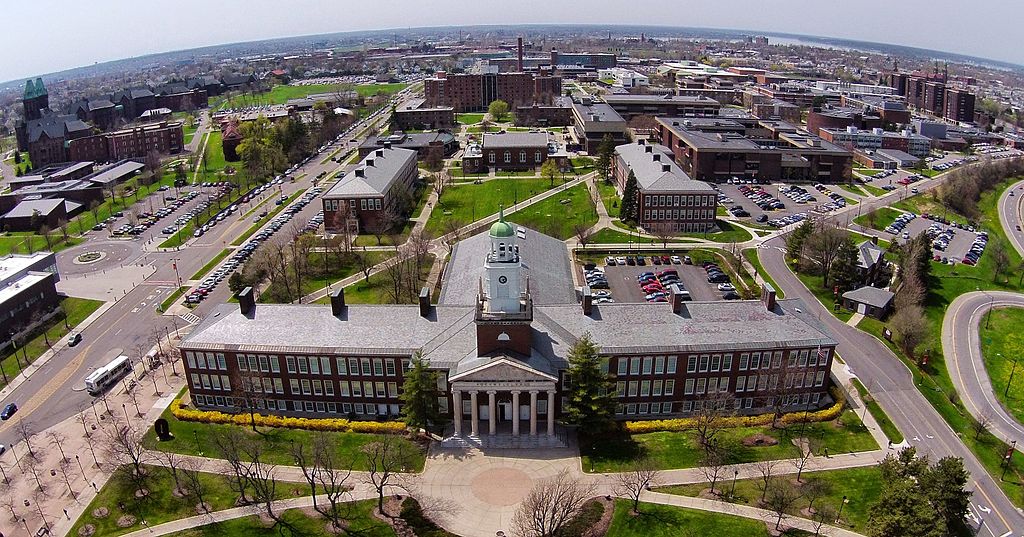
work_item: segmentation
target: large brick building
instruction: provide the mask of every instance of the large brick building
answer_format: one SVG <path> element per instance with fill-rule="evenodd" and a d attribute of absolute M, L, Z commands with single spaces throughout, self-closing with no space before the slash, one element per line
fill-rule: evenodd
<path fill-rule="evenodd" d="M 848 150 L 782 122 L 759 121 L 756 129 L 749 129 L 735 120 L 723 119 L 697 121 L 686 118 L 657 118 L 659 135 L 662 144 L 670 148 L 681 167 L 692 178 L 704 181 L 723 182 L 731 178 L 748 178 L 763 182 L 784 181 L 801 181 L 831 183 L 848 182 L 852 174 L 852 155 Z"/>
<path fill-rule="evenodd" d="M 545 132 L 507 132 L 509 133 L 485 134 L 481 142 L 469 144 L 463 154 L 462 167 L 466 173 L 482 173 L 492 170 L 520 170 L 539 169 L 545 161 L 552 158 L 557 160 L 560 168 L 564 169 L 567 165 L 568 156 L 555 141 L 549 139 Z"/>
<path fill-rule="evenodd" d="M 63 160 L 104 162 L 135 158 L 142 158 L 154 151 L 163 155 L 178 154 L 184 150 L 182 122 L 164 122 L 152 123 L 70 140 L 65 145 L 65 156 Z"/>
<path fill-rule="evenodd" d="M 38 252 L 30 255 L 12 254 L 0 257 L 0 328 L 0 349 L 8 348 L 12 338 L 55 313 L 61 301 L 55 286 L 59 278 L 54 254 L 50 252 Z"/>
<path fill-rule="evenodd" d="M 623 94 L 608 94 L 603 97 L 604 102 L 610 106 L 627 121 L 638 115 L 680 117 L 687 116 L 708 117 L 718 115 L 721 103 L 716 100 L 702 96 Z"/>
<path fill-rule="evenodd" d="M 629 174 L 633 172 L 637 182 L 636 204 L 639 226 L 649 230 L 662 228 L 675 232 L 704 232 L 714 229 L 718 195 L 708 183 L 691 179 L 673 160 L 671 149 L 659 144 L 650 144 L 640 140 L 634 143 L 616 146 L 613 170 L 613 179 L 620 193 L 624 193 Z"/>
<path fill-rule="evenodd" d="M 424 90 L 425 106 L 432 108 L 441 107 L 451 107 L 457 112 L 471 112 L 485 110 L 494 100 L 502 100 L 508 103 L 512 110 L 520 106 L 529 105 L 537 101 L 548 101 L 561 93 L 561 78 L 556 75 L 518 72 L 510 73 L 481 73 L 451 74 L 439 72 L 434 76 L 424 80 Z"/>
<path fill-rule="evenodd" d="M 393 112 L 391 120 L 393 130 L 438 129 L 452 128 L 455 124 L 455 115 L 454 110 L 451 106 L 429 107 L 424 107 L 425 99 L 415 99 L 407 103 Z"/>
<path fill-rule="evenodd" d="M 562 444 L 555 423 L 565 406 L 569 349 L 587 333 L 600 353 L 601 366 L 615 390 L 618 418 L 635 419 L 687 416 L 705 405 L 727 406 L 741 414 L 764 412 L 777 402 L 786 410 L 812 409 L 829 403 L 829 370 L 837 343 L 799 300 L 779 300 L 767 285 L 760 300 L 684 302 L 678 292 L 670 303 L 594 304 L 586 286 L 578 300 L 571 273 L 572 266 L 562 241 L 499 220 L 489 230 L 457 243 L 445 274 L 438 303 L 430 303 L 430 289 L 424 289 L 418 305 L 347 305 L 342 290 L 335 291 L 330 306 L 255 304 L 250 289 L 241 294 L 239 304 L 222 304 L 180 342 L 192 401 L 197 407 L 235 412 L 251 402 L 259 411 L 284 415 L 370 419 L 400 415 L 403 375 L 418 352 L 437 375 L 440 411 L 452 424 L 444 437 L 473 442 L 490 435 L 535 436 L 546 445 Z"/>
<path fill-rule="evenodd" d="M 384 147 L 375 150 L 364 158 L 355 169 L 348 173 L 323 196 L 324 220 L 327 233 L 342 233 L 347 227 L 349 234 L 382 231 L 394 224 L 401 204 L 411 193 L 418 176 L 417 151 L 393 147 L 386 141 Z"/>
<path fill-rule="evenodd" d="M 625 119 L 608 104 L 600 102 L 595 102 L 588 98 L 583 98 L 578 102 L 574 102 L 572 106 L 573 114 L 573 125 L 572 130 L 573 136 L 583 151 L 596 154 L 605 136 L 610 136 L 614 143 L 621 144 L 628 141 L 628 125 Z"/>

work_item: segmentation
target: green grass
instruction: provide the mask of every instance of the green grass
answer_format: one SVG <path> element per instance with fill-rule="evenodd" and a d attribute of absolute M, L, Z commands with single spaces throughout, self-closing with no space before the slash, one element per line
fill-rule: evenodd
<path fill-rule="evenodd" d="M 883 230 L 894 222 L 894 220 L 905 212 L 887 207 L 882 207 L 866 214 L 855 217 L 852 221 L 861 226 L 878 230 Z M 874 217 L 874 225 L 870 222 Z"/>
<path fill-rule="evenodd" d="M 462 124 L 467 125 L 471 125 L 479 123 L 482 121 L 485 115 L 484 113 L 464 113 L 460 114 L 457 114 L 457 121 Z"/>
<path fill-rule="evenodd" d="M 876 466 L 869 467 L 812 472 L 804 472 L 801 477 L 804 483 L 810 480 L 819 480 L 828 484 L 828 493 L 816 501 L 815 505 L 830 505 L 837 510 L 846 496 L 848 503 L 843 507 L 842 517 L 846 529 L 862 532 L 867 523 L 870 508 L 882 492 L 884 485 L 880 469 Z M 762 493 L 757 485 L 764 483 L 759 479 L 736 480 L 734 496 L 731 479 L 725 479 L 716 484 L 716 488 L 725 492 L 725 499 L 737 504 L 757 507 Z M 656 491 L 692 497 L 696 497 L 709 487 L 708 483 L 670 486 L 657 489 Z M 801 498 L 788 513 L 794 516 L 807 517 L 800 512 L 808 507 L 807 498 Z M 793 471 L 791 467 L 780 470 L 788 472 Z"/>
<path fill-rule="evenodd" d="M 858 168 L 854 168 L 854 171 L 860 174 L 865 176 L 872 177 L 883 171 L 884 170 L 878 169 L 856 167 Z"/>
<path fill-rule="evenodd" d="M 542 201 L 529 206 L 510 215 L 508 220 L 556 238 L 564 240 L 575 235 L 575 227 L 581 225 L 588 229 L 597 223 L 598 219 L 596 208 L 586 184 L 579 184 Z"/>
<path fill-rule="evenodd" d="M 894 444 L 901 444 L 905 438 L 895 425 L 862 383 L 857 378 L 853 378 L 852 381 L 861 398 L 864 402 L 867 409 L 872 415 L 890 441 Z"/>
<path fill-rule="evenodd" d="M 517 201 L 522 201 L 550 189 L 548 179 L 503 178 L 485 181 L 480 184 L 469 183 L 452 185 L 445 190 L 439 202 L 434 208 L 426 225 L 427 230 L 436 236 L 440 235 L 445 220 L 451 218 L 465 225 L 498 212 L 499 206 L 510 207 Z"/>
<path fill-rule="evenodd" d="M 370 276 L 368 281 L 362 278 L 345 288 L 345 299 L 347 304 L 387 304 L 394 303 L 388 293 L 391 282 L 385 270 Z M 434 260 L 434 256 L 428 256 L 428 260 L 423 265 L 420 276 L 420 281 L 425 281 Z M 416 302 L 417 297 L 407 297 L 403 303 L 411 304 Z M 329 303 L 329 297 L 325 297 L 320 303 Z"/>
<path fill-rule="evenodd" d="M 740 227 L 721 219 L 716 219 L 716 223 L 720 231 L 712 233 L 684 233 L 679 235 L 685 237 L 704 238 L 708 240 L 725 243 L 734 242 L 744 242 L 752 238 L 749 232 Z"/>
<path fill-rule="evenodd" d="M 868 194 L 856 185 L 852 185 L 837 183 L 836 186 L 841 189 L 858 196 L 867 196 Z"/>
<path fill-rule="evenodd" d="M 957 296 L 977 289 L 1019 291 L 1017 275 L 996 277 L 991 255 L 984 255 L 976 267 L 952 266 L 933 263 L 928 295 L 925 304 L 925 312 L 930 328 L 930 336 L 917 352 L 929 352 L 929 364 L 920 366 L 882 336 L 883 323 L 875 319 L 865 318 L 858 327 L 877 337 L 907 364 L 914 376 L 915 385 L 954 431 L 971 431 L 973 419 L 959 400 L 949 376 L 941 346 L 941 324 L 946 308 Z M 973 433 L 964 433 L 959 439 L 970 449 L 1015 505 L 1024 507 L 1024 497 L 1021 493 L 1024 482 L 1024 454 L 1014 451 L 1005 480 L 1000 480 L 1002 457 L 1008 449 L 1007 444 L 989 432 L 984 432 L 976 439 Z M 981 227 L 989 232 L 989 249 L 1000 243 L 1005 248 L 1010 258 L 1009 266 L 1014 267 L 1021 263 L 1020 257 L 1009 243 L 998 219 L 997 204 L 1000 193 L 1019 178 L 1011 178 L 984 194 L 978 203 Z M 908 200 L 915 207 L 905 207 L 909 210 L 921 210 L 918 206 L 930 203 L 922 195 Z M 981 328 L 981 338 L 988 338 L 992 332 Z"/>
<path fill-rule="evenodd" d="M 274 86 L 269 92 L 257 93 L 254 97 L 248 94 L 239 95 L 223 101 L 222 106 L 228 108 L 234 108 L 259 104 L 285 104 L 289 99 L 303 98 L 312 94 L 331 93 L 342 93 L 353 90 L 363 97 L 375 96 L 379 91 L 389 95 L 396 93 L 405 88 L 408 84 L 395 83 L 393 84 L 366 84 L 362 85 L 342 84 L 285 85 Z"/>
<path fill-rule="evenodd" d="M 68 241 L 64 241 L 60 232 L 50 234 L 51 246 L 47 247 L 46 238 L 40 234 L 28 232 L 12 232 L 0 234 L 0 256 L 15 253 L 21 253 L 26 254 L 41 251 L 50 251 L 57 252 L 83 242 L 82 238 L 72 236 L 70 228 Z"/>
<path fill-rule="evenodd" d="M 633 242 L 637 242 L 637 236 L 635 235 L 630 236 L 628 233 L 624 233 L 610 228 L 603 228 L 594 233 L 591 237 L 591 242 L 597 244 L 627 244 L 632 240 Z M 644 243 L 651 239 L 643 239 Z"/>
<path fill-rule="evenodd" d="M 466 132 L 472 134 L 477 134 L 487 132 L 497 132 L 502 129 L 497 126 L 488 126 L 485 132 L 484 126 L 476 125 L 474 126 L 466 127 Z"/>
<path fill-rule="evenodd" d="M 798 450 L 790 440 L 802 437 L 819 439 L 822 450 L 827 447 L 829 454 L 845 453 L 876 450 L 878 446 L 867 429 L 852 410 L 846 410 L 840 418 L 831 422 L 793 425 L 773 430 L 769 427 L 740 427 L 723 429 L 718 436 L 721 445 L 725 446 L 729 464 L 792 458 L 798 456 Z M 582 457 L 582 468 L 586 471 L 603 472 L 624 472 L 637 457 L 647 456 L 658 469 L 694 468 L 700 465 L 701 450 L 696 433 L 692 431 L 676 432 L 659 432 L 598 439 L 582 436 L 580 440 L 580 450 Z M 771 446 L 749 447 L 742 445 L 742 439 L 758 433 L 766 434 L 778 440 L 778 444 Z"/>
<path fill-rule="evenodd" d="M 861 184 L 860 186 L 864 189 L 871 194 L 875 196 L 883 196 L 888 192 L 883 189 L 870 184 Z"/>
<path fill-rule="evenodd" d="M 620 218 L 620 209 L 621 199 L 614 184 L 609 184 L 603 181 L 597 181 L 602 201 L 604 204 L 607 212 L 611 218 Z"/>
<path fill-rule="evenodd" d="M 825 288 L 823 284 L 823 277 L 819 275 L 815 275 L 803 273 L 796 273 L 797 276 L 806 287 L 812 292 L 825 308 L 832 312 L 834 316 L 845 322 L 851 318 L 853 313 L 840 306 L 836 306 L 839 302 L 841 294 L 837 297 L 832 287 Z"/>
<path fill-rule="evenodd" d="M 0 350 L 0 366 L 3 370 L 3 375 L 0 375 L 0 387 L 7 385 L 7 379 L 11 379 L 20 372 L 22 368 L 33 362 L 49 349 L 47 340 L 51 346 L 57 343 L 71 331 L 66 328 L 62 316 L 58 314 L 42 328 L 36 330 L 28 343 L 20 342 L 16 357 L 10 346 Z M 66 316 L 67 325 L 73 330 L 90 315 L 96 311 L 103 303 L 102 301 L 70 297 L 61 298 L 60 304 Z"/>
<path fill-rule="evenodd" d="M 269 211 L 267 215 L 255 222 L 241 235 L 231 242 L 232 246 L 238 246 L 244 243 L 250 237 L 287 207 L 306 191 L 306 189 L 300 189 L 288 197 L 283 203 L 275 205 L 273 209 Z M 274 196 L 268 196 L 267 201 L 271 198 L 278 199 Z"/>
<path fill-rule="evenodd" d="M 923 168 L 919 170 L 913 170 L 928 178 L 932 178 L 944 172 L 938 170 L 934 170 L 930 168 Z"/>
<path fill-rule="evenodd" d="M 230 249 L 224 249 L 208 262 L 201 268 L 191 275 L 190 280 L 197 280 L 206 274 L 211 270 L 222 260 L 230 254 Z"/>
<path fill-rule="evenodd" d="M 155 466 L 145 466 L 150 478 L 145 486 L 151 494 L 142 500 L 135 497 L 136 488 L 129 476 L 129 466 L 120 467 L 85 510 L 72 529 L 70 535 L 78 535 L 78 529 L 86 524 L 93 524 L 96 528 L 95 535 L 114 536 L 144 529 L 140 521 L 145 520 L 149 527 L 167 522 L 195 516 L 198 500 L 193 496 L 179 498 L 173 494 L 174 481 L 168 469 Z M 218 474 L 200 473 L 200 480 L 205 484 L 204 500 L 210 507 L 210 512 L 233 508 L 238 495 L 230 489 L 227 480 Z M 309 488 L 307 484 L 279 482 L 276 489 L 276 497 L 283 499 L 308 495 Z M 137 519 L 135 525 L 128 528 L 121 528 L 116 524 L 122 512 L 118 505 L 125 505 L 124 513 L 133 515 Z M 109 511 L 109 515 L 102 518 L 92 516 L 93 510 L 105 506 Z"/>
<path fill-rule="evenodd" d="M 766 537 L 770 535 L 765 524 L 759 521 L 736 516 L 679 507 L 647 503 L 640 503 L 640 515 L 632 515 L 631 510 L 631 502 L 619 498 L 616 502 L 611 524 L 606 537 L 671 537 L 705 535 L 713 535 L 717 537 Z"/>
<path fill-rule="evenodd" d="M 171 534 L 170 537 L 235 537 L 243 535 L 249 537 L 279 537 L 284 531 L 283 527 L 270 528 L 265 525 L 255 516 L 233 519 Z M 384 522 L 374 517 L 372 513 L 376 505 L 373 499 L 346 504 L 351 507 L 340 506 L 345 509 L 346 533 L 366 537 L 390 537 L 395 535 L 394 531 Z M 287 535 L 313 537 L 333 535 L 326 532 L 326 519 L 311 515 L 311 510 L 293 509 L 282 512 L 283 519 L 289 528 Z"/>
<path fill-rule="evenodd" d="M 188 288 L 187 286 L 182 286 L 175 290 L 161 303 L 159 311 L 163 312 L 167 310 L 177 299 L 181 297 Z"/>
<path fill-rule="evenodd" d="M 784 298 L 785 294 L 783 290 L 778 286 L 769 273 L 765 271 L 757 255 L 758 250 L 753 248 L 749 248 L 742 251 L 744 257 L 755 269 L 758 275 L 765 281 L 775 288 L 777 298 Z"/>
<path fill-rule="evenodd" d="M 149 449 L 179 453 L 187 455 L 200 455 L 215 458 L 220 457 L 214 442 L 214 437 L 229 429 L 233 429 L 255 438 L 264 444 L 268 463 L 279 465 L 295 465 L 290 453 L 290 446 L 292 442 L 312 445 L 315 432 L 306 430 L 281 428 L 258 428 L 258 433 L 252 432 L 251 428 L 244 426 L 178 421 L 167 408 L 161 416 L 168 421 L 170 431 L 174 439 L 162 442 L 157 440 L 154 430 L 150 429 L 143 438 L 143 445 Z M 346 468 L 351 462 L 353 470 L 366 470 L 367 462 L 361 451 L 363 446 L 378 439 L 379 435 L 348 432 L 326 432 L 339 464 Z M 421 472 L 424 462 L 424 452 L 416 447 L 412 466 L 409 471 Z M 409 447 L 415 448 L 410 441 Z"/>
<path fill-rule="evenodd" d="M 983 324 L 990 327 L 985 330 L 985 336 L 980 342 L 986 370 L 991 380 L 994 392 L 1003 407 L 1019 422 L 1024 422 L 1024 407 L 1021 403 L 1024 398 L 1024 364 L 1018 364 L 1023 371 L 1019 374 L 1015 372 L 1012 385 L 1010 376 L 1015 367 L 1014 362 L 1024 350 L 1024 341 L 1020 340 L 1024 327 L 1024 309 L 1016 308 L 990 310 Z"/>

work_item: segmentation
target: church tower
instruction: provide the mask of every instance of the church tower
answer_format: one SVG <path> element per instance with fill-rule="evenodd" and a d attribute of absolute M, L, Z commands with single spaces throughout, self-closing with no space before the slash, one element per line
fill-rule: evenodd
<path fill-rule="evenodd" d="M 528 282 L 524 283 L 523 268 L 515 226 L 505 221 L 502 210 L 499 214 L 499 220 L 491 226 L 488 235 L 489 247 L 484 264 L 484 276 L 481 282 L 476 314 L 478 354 L 482 356 L 495 351 L 511 351 L 530 356 L 532 343 L 532 307 Z"/>
<path fill-rule="evenodd" d="M 24 118 L 26 121 L 40 119 L 44 110 L 48 109 L 48 92 L 41 78 L 37 78 L 34 82 L 31 79 L 27 80 L 23 96 L 23 108 Z"/>

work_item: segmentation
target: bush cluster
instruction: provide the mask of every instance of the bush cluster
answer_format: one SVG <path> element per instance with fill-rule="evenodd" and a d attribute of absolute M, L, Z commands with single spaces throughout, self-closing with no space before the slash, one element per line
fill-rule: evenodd
<path fill-rule="evenodd" d="M 248 413 L 232 414 L 216 411 L 210 411 L 182 408 L 180 399 L 175 399 L 170 406 L 172 415 L 179 420 L 193 422 L 219 424 L 231 424 L 249 426 L 254 419 L 256 426 L 265 427 L 300 429 L 320 431 L 352 432 L 382 434 L 400 434 L 406 431 L 406 424 L 401 421 L 378 422 L 374 421 L 356 421 L 338 418 L 302 418 L 255 414 L 251 417 Z"/>

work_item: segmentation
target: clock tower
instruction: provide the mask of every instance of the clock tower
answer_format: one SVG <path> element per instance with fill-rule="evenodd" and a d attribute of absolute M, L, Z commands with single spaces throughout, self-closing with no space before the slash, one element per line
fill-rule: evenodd
<path fill-rule="evenodd" d="M 483 355 L 497 351 L 513 351 L 527 356 L 531 354 L 532 336 L 532 306 L 528 284 L 524 285 L 523 267 L 515 227 L 504 220 L 503 208 L 497 222 L 492 225 L 489 231 L 489 247 L 484 264 L 484 276 L 480 284 L 476 315 L 478 355 Z"/>

